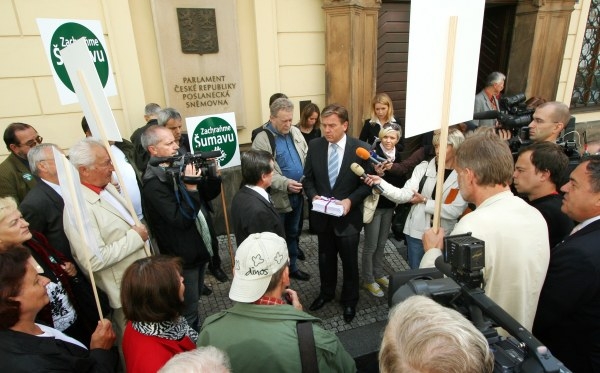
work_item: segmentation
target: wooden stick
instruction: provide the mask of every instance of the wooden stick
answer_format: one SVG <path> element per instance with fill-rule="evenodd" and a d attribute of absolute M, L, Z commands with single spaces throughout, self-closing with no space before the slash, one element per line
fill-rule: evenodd
<path fill-rule="evenodd" d="M 104 320 L 102 309 L 100 303 L 96 285 L 93 271 L 91 265 L 90 253 L 89 250 L 83 250 L 85 254 L 85 259 L 87 266 L 88 275 L 92 288 L 100 320 Z M 87 248 L 91 247 L 91 243 L 87 241 L 87 237 L 84 233 L 85 228 L 81 217 L 83 212 L 82 208 L 79 204 L 78 198 L 73 198 L 73 205 L 75 212 L 75 217 L 78 231 Z M 70 195 L 75 197 L 77 194 L 74 189 L 75 185 L 72 174 L 73 168 L 64 155 L 61 161 L 65 166 L 65 172 L 68 180 L 67 185 Z M 65 186 L 61 184 L 61 188 Z"/>
<path fill-rule="evenodd" d="M 133 219 L 136 225 L 142 225 L 136 213 L 126 188 L 126 184 L 123 179 L 122 175 L 117 165 L 116 159 L 113 154 L 110 144 L 108 141 L 103 124 L 99 115 L 95 102 L 91 96 L 88 83 L 85 76 L 81 70 L 78 70 L 77 73 L 91 110 L 96 121 L 100 134 L 101 139 L 108 153 L 114 169 L 115 170 L 120 187 L 123 191 L 122 195 L 126 203 L 126 207 Z M 144 241 L 144 250 L 147 256 L 152 256 L 146 240 Z"/>
<path fill-rule="evenodd" d="M 445 166 L 448 138 L 449 115 L 451 104 L 452 82 L 453 75 L 457 25 L 458 16 L 451 16 L 449 20 L 447 51 L 446 61 L 445 80 L 440 134 L 438 158 L 437 177 L 433 223 L 432 227 L 435 233 L 438 233 L 441 221 L 442 196 L 445 172 Z"/>

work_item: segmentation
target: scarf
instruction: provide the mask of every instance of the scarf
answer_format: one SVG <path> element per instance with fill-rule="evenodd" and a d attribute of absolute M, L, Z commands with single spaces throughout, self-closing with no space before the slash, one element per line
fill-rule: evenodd
<path fill-rule="evenodd" d="M 146 322 L 138 321 L 132 322 L 133 329 L 140 333 L 145 335 L 158 337 L 170 340 L 174 340 L 178 341 L 187 336 L 195 343 L 197 343 L 198 333 L 190 327 L 183 316 L 179 316 L 176 320 L 172 321 L 154 322 Z"/>

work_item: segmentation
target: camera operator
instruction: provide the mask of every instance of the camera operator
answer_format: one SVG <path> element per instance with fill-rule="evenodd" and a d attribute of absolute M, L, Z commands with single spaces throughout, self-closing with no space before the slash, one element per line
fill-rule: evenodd
<path fill-rule="evenodd" d="M 416 295 L 410 297 L 390 310 L 388 323 L 385 329 L 379 355 L 379 370 L 383 373 L 401 372 L 456 373 L 491 373 L 494 366 L 494 358 L 489 348 L 486 338 L 472 323 L 457 311 L 447 308 L 424 296 Z"/>
<path fill-rule="evenodd" d="M 559 137 L 561 133 L 568 123 L 571 117 L 568 106 L 562 102 L 550 101 L 539 105 L 532 116 L 533 119 L 529 125 L 529 137 L 533 143 L 547 141 L 555 143 Z"/>
<path fill-rule="evenodd" d="M 168 163 L 153 167 L 151 159 L 144 175 L 144 183 L 142 194 L 148 221 L 157 240 L 161 253 L 181 257 L 183 262 L 184 296 L 185 307 L 184 315 L 188 323 L 193 329 L 198 330 L 199 322 L 198 311 L 199 285 L 202 281 L 206 264 L 211 259 L 212 244 L 215 236 L 207 202 L 220 194 L 221 177 L 204 175 L 191 164 L 186 165 L 183 176 L 198 177 L 198 181 L 189 182 L 184 180 L 177 170 L 173 170 Z M 177 156 L 179 147 L 171 131 L 164 127 L 155 125 L 148 128 L 141 137 L 142 144 L 152 157 L 168 157 Z"/>
<path fill-rule="evenodd" d="M 476 205 L 476 210 L 464 216 L 454 228 L 453 234 L 472 232 L 473 236 L 485 241 L 486 247 L 484 280 L 485 284 L 484 289 L 488 296 L 527 329 L 531 330 L 538 300 L 549 262 L 549 248 L 547 227 L 541 213 L 520 198 L 513 195 L 509 188 L 513 172 L 513 158 L 508 145 L 491 131 L 483 131 L 467 138 L 456 152 L 457 168 L 459 189 L 463 199 Z M 421 262 L 420 268 L 434 267 L 435 258 L 442 254 L 444 232 L 441 228 L 437 234 L 430 228 L 423 235 L 425 254 Z"/>
<path fill-rule="evenodd" d="M 600 372 L 600 252 L 598 244 L 600 240 L 600 155 L 594 155 L 584 159 L 570 175 L 570 181 L 560 189 L 565 193 L 561 211 L 579 223 L 565 240 L 552 248 L 548 271 L 540 297 L 532 333 L 545 344 L 555 356 L 574 372 Z"/>
<path fill-rule="evenodd" d="M 513 185 L 518 193 L 526 197 L 530 204 L 540 211 L 546 221 L 548 228 L 550 247 L 554 247 L 568 235 L 574 226 L 573 221 L 561 211 L 562 197 L 558 192 L 569 162 L 568 157 L 559 145 L 549 142 L 540 142 L 520 149 L 513 176 Z"/>

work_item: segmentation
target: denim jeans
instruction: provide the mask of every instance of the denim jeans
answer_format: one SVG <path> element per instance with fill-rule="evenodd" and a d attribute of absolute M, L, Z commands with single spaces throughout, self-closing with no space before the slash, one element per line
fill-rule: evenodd
<path fill-rule="evenodd" d="M 303 197 L 301 193 L 295 194 L 288 194 L 289 199 L 292 210 L 287 213 L 279 214 L 283 222 L 286 236 L 286 240 L 290 261 L 290 274 L 298 270 L 297 262 L 298 250 L 298 240 L 300 232 L 299 229 L 299 222 L 302 218 L 303 206 Z"/>
<path fill-rule="evenodd" d="M 197 267 L 187 269 L 183 269 L 182 274 L 184 281 L 185 290 L 184 291 L 184 300 L 185 306 L 183 315 L 191 328 L 199 332 L 198 302 L 200 297 L 199 292 L 199 284 L 203 283 L 204 274 L 207 263 L 203 263 Z"/>
<path fill-rule="evenodd" d="M 407 245 L 407 253 L 408 257 L 409 265 L 411 269 L 418 269 L 422 258 L 424 255 L 424 249 L 423 245 L 422 240 L 406 235 Z"/>

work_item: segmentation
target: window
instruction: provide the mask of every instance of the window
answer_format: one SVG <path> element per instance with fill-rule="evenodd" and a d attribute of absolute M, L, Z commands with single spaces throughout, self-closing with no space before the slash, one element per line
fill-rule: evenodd
<path fill-rule="evenodd" d="M 575 79 L 571 101 L 571 108 L 600 108 L 600 0 L 591 0 L 590 8 L 578 67 Z"/>

